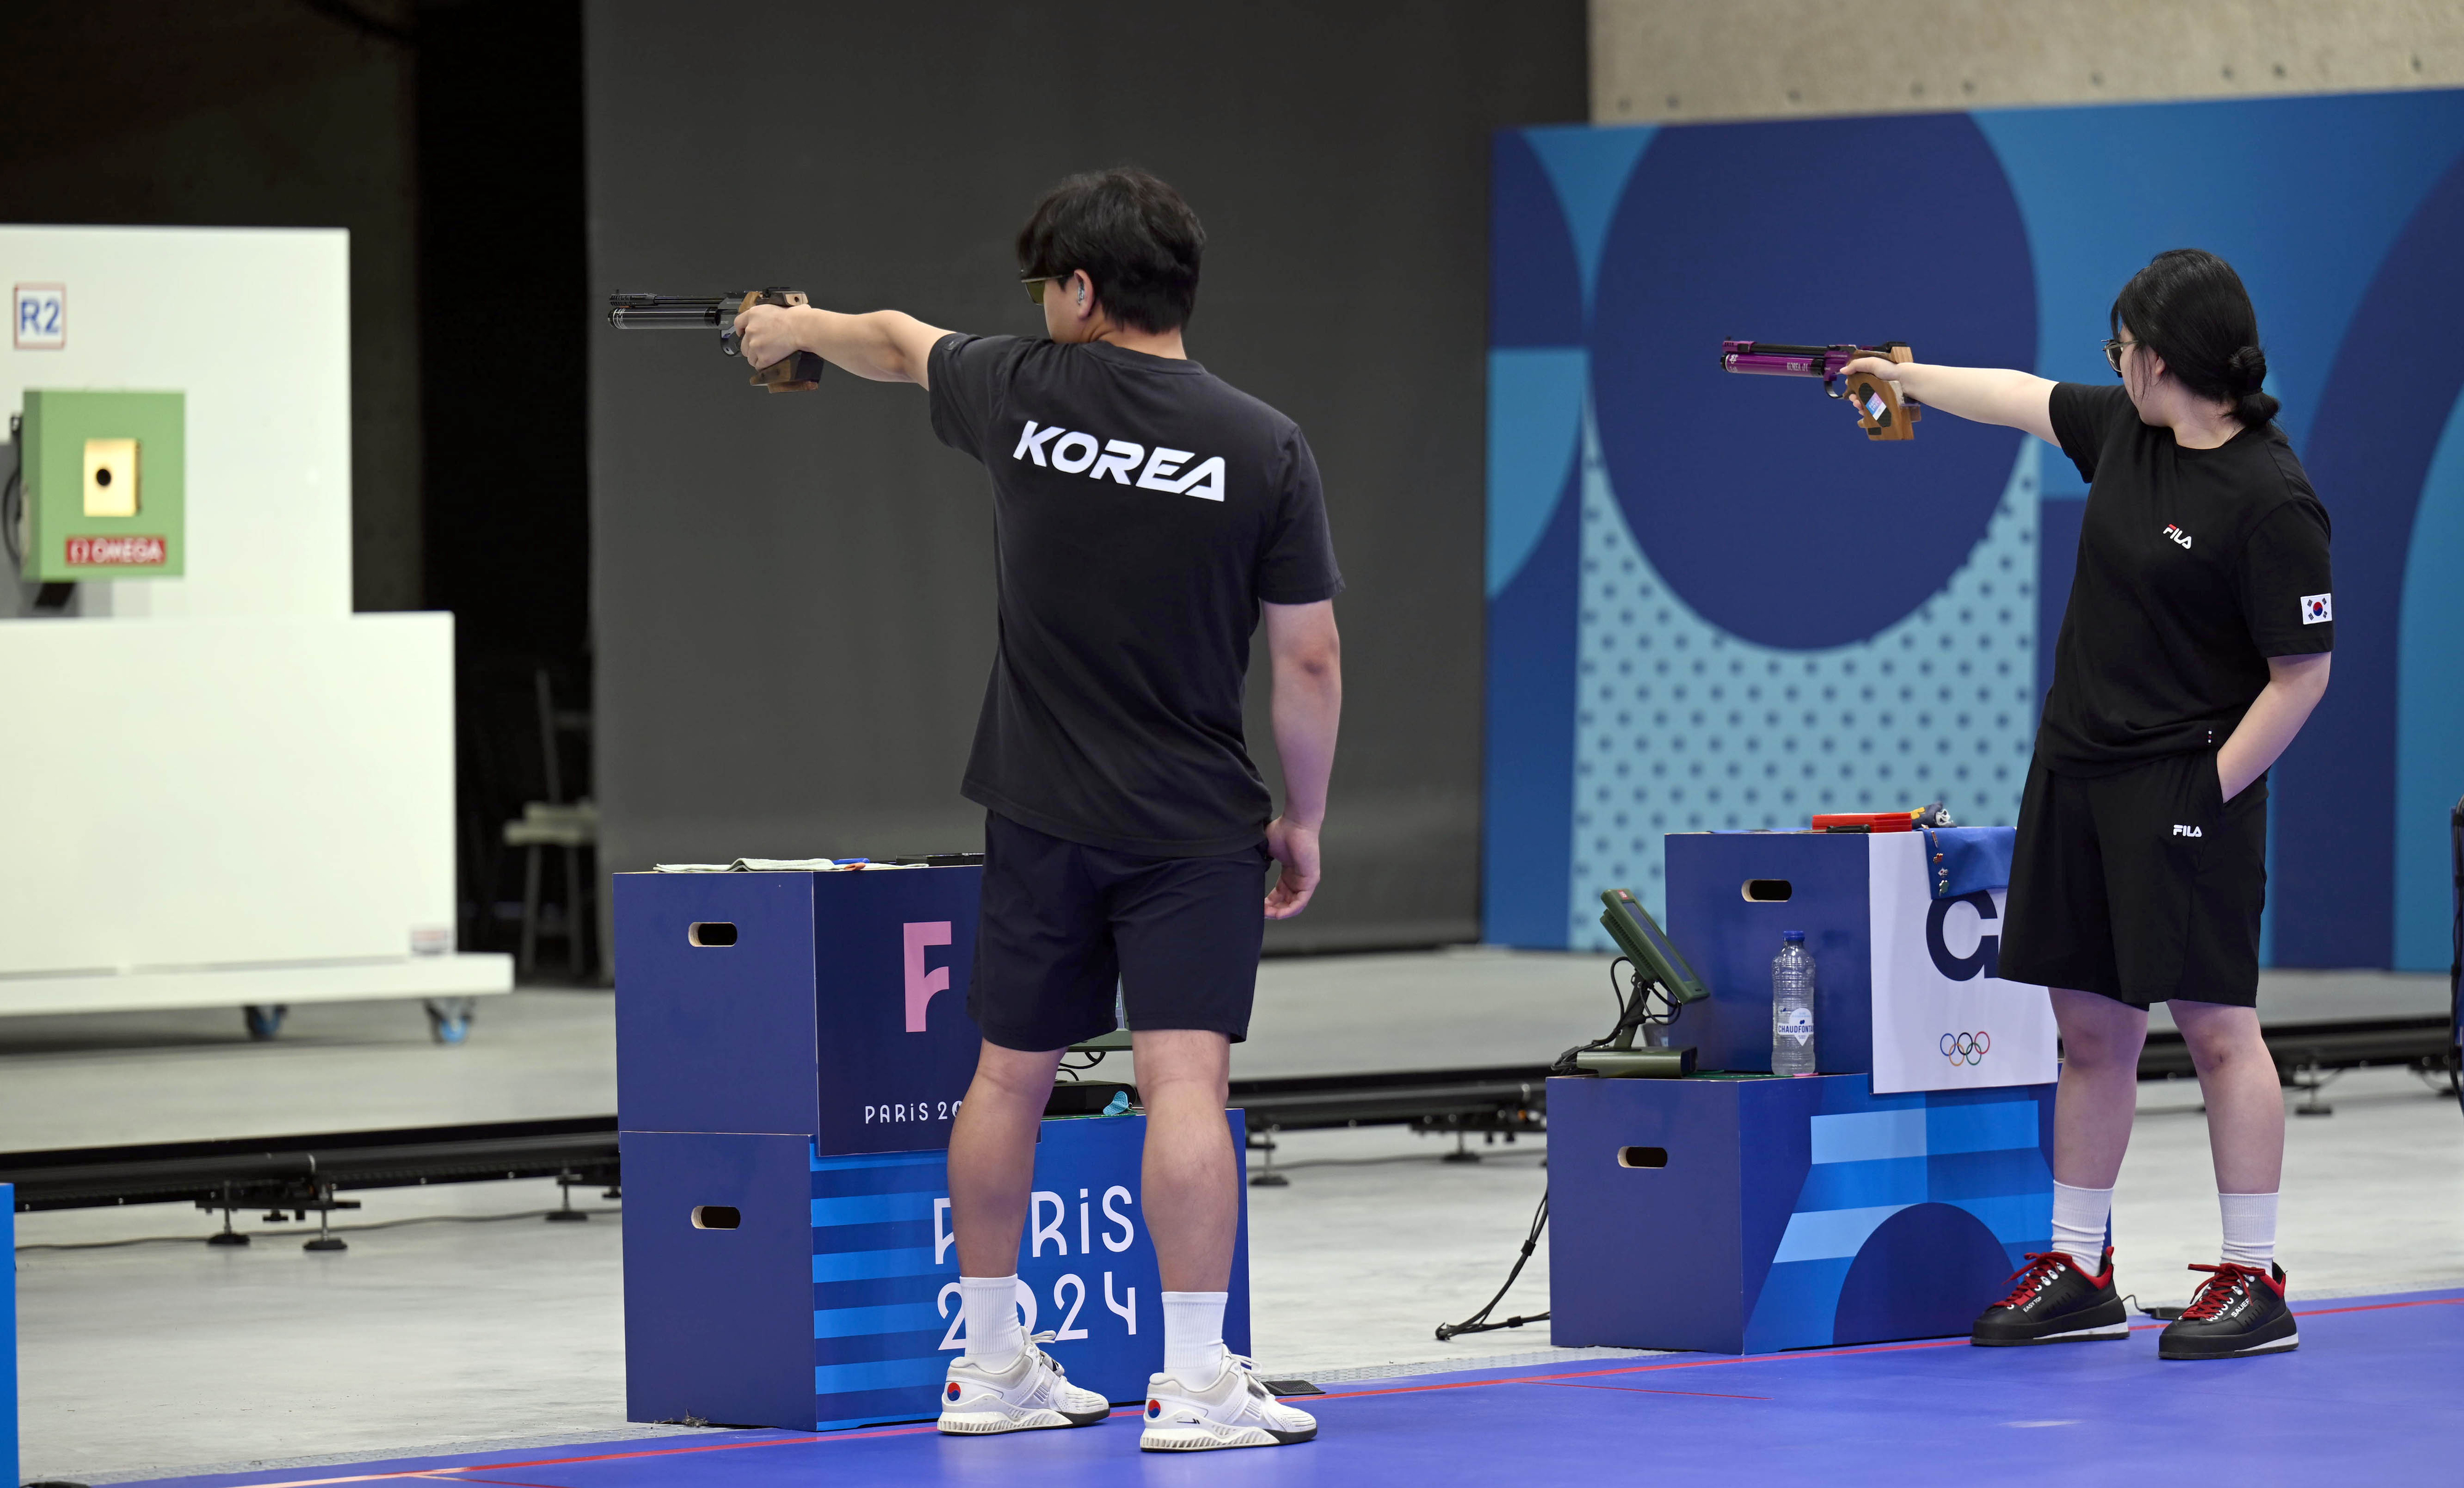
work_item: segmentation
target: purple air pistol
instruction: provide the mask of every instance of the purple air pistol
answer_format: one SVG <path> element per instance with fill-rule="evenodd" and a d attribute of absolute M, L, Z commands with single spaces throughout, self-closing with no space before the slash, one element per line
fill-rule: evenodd
<path fill-rule="evenodd" d="M 1848 398 L 1870 440 L 1911 440 L 1922 411 L 1915 399 L 1901 392 L 1893 382 L 1865 375 L 1849 378 L 1844 392 L 1837 387 L 1850 361 L 1870 356 L 1899 363 L 1912 362 L 1912 354 L 1905 343 L 1888 342 L 1870 346 L 1848 344 L 1815 346 L 1731 340 L 1724 341 L 1721 366 L 1733 373 L 1817 378 L 1823 383 L 1827 396 Z"/>

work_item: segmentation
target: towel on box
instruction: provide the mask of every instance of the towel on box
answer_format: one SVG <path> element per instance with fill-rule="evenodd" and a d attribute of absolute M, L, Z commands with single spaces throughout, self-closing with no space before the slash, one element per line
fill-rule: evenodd
<path fill-rule="evenodd" d="M 1958 899 L 1979 891 L 2008 889 L 2015 834 L 2012 827 L 1973 827 L 1964 828 L 1921 829 L 1925 844 L 1924 868 L 1930 896 L 1938 899 Z"/>

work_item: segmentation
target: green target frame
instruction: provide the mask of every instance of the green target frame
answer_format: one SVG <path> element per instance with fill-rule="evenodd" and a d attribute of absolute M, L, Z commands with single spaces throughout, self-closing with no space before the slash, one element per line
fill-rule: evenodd
<path fill-rule="evenodd" d="M 185 393 L 178 391 L 25 390 L 20 453 L 27 531 L 24 580 L 46 582 L 178 577 L 185 573 Z"/>

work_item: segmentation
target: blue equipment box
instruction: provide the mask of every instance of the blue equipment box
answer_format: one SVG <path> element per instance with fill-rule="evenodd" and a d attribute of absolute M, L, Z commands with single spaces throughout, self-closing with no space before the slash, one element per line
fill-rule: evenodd
<path fill-rule="evenodd" d="M 814 1156 L 802 1137 L 626 1132 L 622 1138 L 626 1193 L 625 1287 L 628 1419 L 697 1418 L 720 1423 L 825 1430 L 933 1417 L 946 1366 L 964 1347 L 943 1152 Z M 1044 1124 L 1019 1274 L 1029 1332 L 1053 1331 L 1047 1349 L 1075 1382 L 1117 1403 L 1141 1400 L 1162 1359 L 1161 1291 L 1155 1256 L 1137 1199 L 1145 1119 L 1128 1116 L 1048 1120 Z M 1245 1353 L 1249 1341 L 1245 1205 L 1224 1329 L 1229 1347 Z M 1241 1112 L 1226 1113 L 1237 1150 L 1244 1135 Z"/>
<path fill-rule="evenodd" d="M 9 1282 L 0 1288 L 0 1483 L 14 1484 L 20 1481 L 14 1265 Z M 13 1256 L 13 1185 L 0 1183 L 0 1241 L 7 1241 L 7 1249 Z"/>
<path fill-rule="evenodd" d="M 620 1131 L 626 1201 L 625 1292 L 628 1417 L 816 1430 L 931 1418 L 946 1365 L 962 1348 L 945 1169 L 950 1125 L 972 1078 L 981 1039 L 966 1010 L 981 869 L 954 867 L 840 873 L 619 874 L 614 877 Z M 1162 1358 L 1161 1283 L 1139 1200 L 1143 1116 L 1046 1120 L 1018 1270 L 1030 1331 L 1054 1331 L 1047 1348 L 1076 1382 L 1116 1402 L 1141 1399 Z M 1248 1349 L 1245 1188 L 1224 1335 L 1236 1352 Z M 1245 1144 L 1243 1116 L 1227 1112 L 1237 1152 Z"/>
<path fill-rule="evenodd" d="M 620 1130 L 793 1134 L 825 1155 L 945 1148 L 950 1119 L 973 1077 L 980 1037 L 966 1011 L 981 869 L 957 867 L 848 873 L 618 874 L 614 879 Z"/>
<path fill-rule="evenodd" d="M 1816 965 L 1815 1038 L 1818 1069 L 1824 1074 L 1862 1074 L 1872 1070 L 1872 949 L 1868 909 L 1869 838 L 1862 833 L 1669 833 L 1665 838 L 1666 931 L 1712 994 L 1707 1001 L 1687 1007 L 1673 1033 L 1676 1042 L 1697 1045 L 1699 1069 L 1769 1073 L 1771 1053 L 1771 966 L 1786 930 L 1802 930 Z M 1788 884 L 1785 900 L 1749 899 L 1749 884 Z"/>
<path fill-rule="evenodd" d="M 1696 1045 L 1699 1069 L 1764 1073 L 1771 1068 L 1771 965 L 1787 930 L 1801 930 L 1816 965 L 1815 1044 L 1817 1069 L 1824 1075 L 1867 1075 L 1882 1093 L 2022 1087 L 2057 1078 L 2058 1038 L 2044 989 L 1998 980 L 1998 949 L 2006 891 L 1988 887 L 1951 898 L 1931 893 L 1926 840 L 1921 833 L 1705 833 L 1666 835 L 1667 930 L 1711 994 L 1685 1008 L 1672 1033 L 1675 1043 Z"/>
<path fill-rule="evenodd" d="M 1551 1342 L 1560 1346 L 1617 1346 L 1738 1353 L 1966 1334 L 1977 1314 L 2004 1295 L 2026 1252 L 2050 1248 L 2054 1085 L 1873 1096 L 1863 1075 L 1801 1077 L 1694 1077 L 1682 1079 L 1555 1077 L 1549 1081 L 1551 1188 L 1550 1239 Z"/>

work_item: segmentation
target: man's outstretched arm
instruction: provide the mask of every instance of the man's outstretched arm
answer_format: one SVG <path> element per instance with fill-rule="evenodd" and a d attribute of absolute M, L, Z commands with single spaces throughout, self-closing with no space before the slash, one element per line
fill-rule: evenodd
<path fill-rule="evenodd" d="M 929 388 L 928 362 L 932 347 L 948 333 L 896 310 L 849 315 L 812 307 L 756 306 L 740 313 L 735 320 L 745 358 L 754 368 L 767 367 L 800 350 L 810 351 L 852 374 L 875 381 L 907 382 Z"/>
<path fill-rule="evenodd" d="M 1268 919 L 1288 919 L 1305 909 L 1321 877 L 1319 833 L 1325 815 L 1341 705 L 1340 647 L 1331 600 L 1306 605 L 1264 605 L 1267 645 L 1272 666 L 1272 722 L 1286 784 L 1286 810 L 1267 829 L 1268 851 L 1284 865 L 1278 881 L 1265 897 L 1265 913 Z"/>

